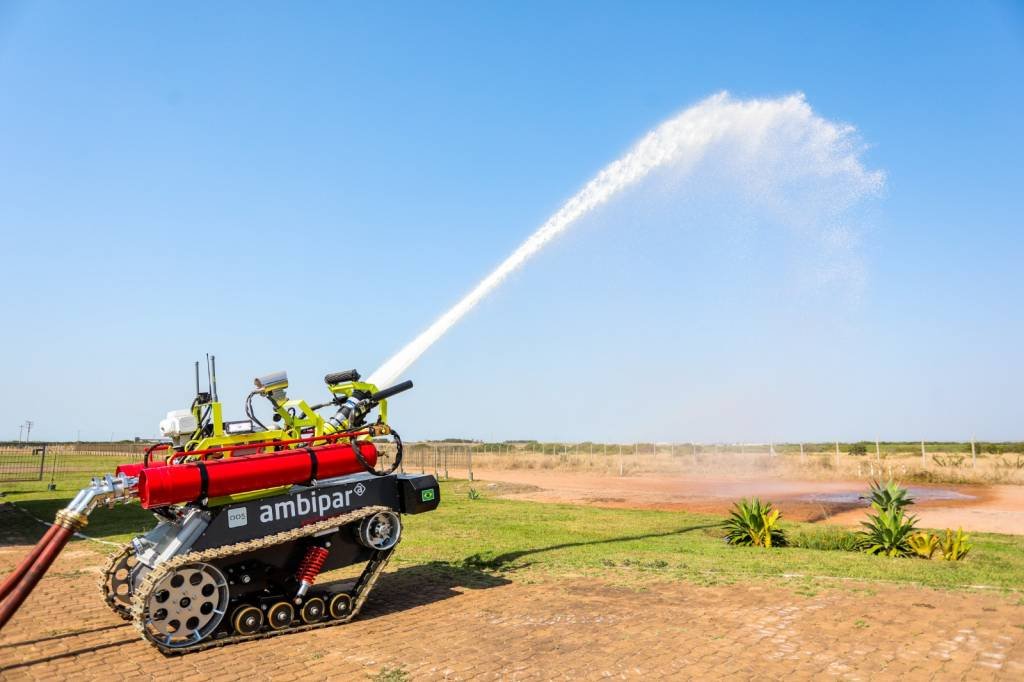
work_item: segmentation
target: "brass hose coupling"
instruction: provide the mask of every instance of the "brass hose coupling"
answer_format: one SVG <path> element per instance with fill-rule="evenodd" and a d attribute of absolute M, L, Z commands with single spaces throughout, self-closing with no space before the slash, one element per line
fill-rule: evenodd
<path fill-rule="evenodd" d="M 391 434 L 391 429 L 387 424 L 383 423 L 378 423 L 372 425 L 368 427 L 368 431 L 371 436 L 385 436 Z"/>
<path fill-rule="evenodd" d="M 55 524 L 62 527 L 70 530 L 73 532 L 79 532 L 87 526 L 88 522 L 88 518 L 84 513 L 62 508 L 56 515 L 55 520 Z"/>

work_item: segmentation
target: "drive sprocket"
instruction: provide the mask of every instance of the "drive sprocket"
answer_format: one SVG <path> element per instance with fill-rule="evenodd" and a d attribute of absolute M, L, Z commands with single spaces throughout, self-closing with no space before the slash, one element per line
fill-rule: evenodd
<path fill-rule="evenodd" d="M 109 555 L 107 562 L 102 570 L 99 583 L 99 587 L 105 602 L 115 614 L 125 620 L 131 620 L 133 572 L 138 563 L 132 543 L 128 543 Z"/>

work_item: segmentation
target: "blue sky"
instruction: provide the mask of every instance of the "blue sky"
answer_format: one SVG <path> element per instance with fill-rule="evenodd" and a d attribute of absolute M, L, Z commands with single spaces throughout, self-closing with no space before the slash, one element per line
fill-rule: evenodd
<path fill-rule="evenodd" d="M 222 398 L 235 418 L 253 375 L 287 368 L 296 394 L 319 400 L 324 372 L 355 366 L 368 373 L 453 303 L 594 174 L 660 121 L 720 90 L 742 99 L 803 92 L 818 115 L 857 126 L 868 167 L 886 172 L 885 194 L 865 207 L 859 254 L 865 279 L 857 292 L 801 290 L 799 248 L 756 228 L 733 230 L 727 197 L 696 204 L 642 191 L 581 222 L 518 273 L 411 368 L 418 389 L 393 404 L 394 423 L 408 437 L 712 440 L 1023 438 L 1022 264 L 1024 257 L 1024 10 L 1015 3 L 876 3 L 688 5 L 677 3 L 449 3 L 368 7 L 341 3 L 93 4 L 0 2 L 0 230 L 4 246 L 1 438 L 13 438 L 26 418 L 45 439 L 151 436 L 164 413 L 191 401 L 190 363 L 207 351 L 217 354 Z"/>

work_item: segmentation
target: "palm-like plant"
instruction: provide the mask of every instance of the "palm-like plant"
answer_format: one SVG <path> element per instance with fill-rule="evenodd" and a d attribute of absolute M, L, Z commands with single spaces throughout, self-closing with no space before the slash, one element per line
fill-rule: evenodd
<path fill-rule="evenodd" d="M 937 549 L 939 548 L 940 540 L 937 535 L 925 531 L 915 533 L 909 537 L 908 542 L 913 553 L 917 556 L 927 559 L 931 559 Z"/>
<path fill-rule="evenodd" d="M 901 509 L 914 503 L 914 499 L 909 496 L 909 491 L 892 480 L 890 480 L 883 485 L 880 481 L 871 481 L 868 497 L 862 499 L 867 499 L 873 508 L 878 511 L 896 509 Z"/>
<path fill-rule="evenodd" d="M 946 530 L 944 539 L 942 540 L 941 547 L 944 560 L 951 561 L 958 561 L 964 559 L 972 547 L 967 534 L 964 534 L 961 527 L 955 534 L 949 529 Z"/>
<path fill-rule="evenodd" d="M 771 503 L 762 503 L 758 498 L 741 500 L 735 503 L 729 518 L 724 523 L 727 533 L 725 538 L 728 544 L 766 547 L 785 546 L 786 540 L 784 532 L 778 525 L 781 515 L 779 510 L 774 508 Z"/>
<path fill-rule="evenodd" d="M 910 539 L 917 531 L 916 525 L 917 517 L 912 515 L 906 515 L 901 507 L 887 508 L 878 509 L 876 514 L 869 516 L 867 521 L 861 522 L 865 529 L 860 532 L 862 549 L 869 554 L 881 554 L 891 557 L 903 557 L 908 556 L 913 552 Z"/>

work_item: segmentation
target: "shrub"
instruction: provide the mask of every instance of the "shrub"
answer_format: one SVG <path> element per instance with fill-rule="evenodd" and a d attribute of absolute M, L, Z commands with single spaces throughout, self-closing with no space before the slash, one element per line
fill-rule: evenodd
<path fill-rule="evenodd" d="M 730 544 L 762 547 L 785 546 L 786 542 L 785 534 L 778 524 L 781 514 L 771 503 L 762 503 L 758 498 L 741 500 L 735 503 L 729 518 L 723 523 L 727 531 L 725 540 Z"/>
<path fill-rule="evenodd" d="M 863 456 L 867 454 L 867 444 L 862 442 L 858 442 L 850 445 L 849 447 L 848 454 L 854 456 Z"/>
<path fill-rule="evenodd" d="M 996 469 L 1015 469 L 1017 470 L 1024 469 L 1024 457 L 1018 455 L 1016 461 L 1013 461 L 1003 457 L 995 463 Z"/>
<path fill-rule="evenodd" d="M 870 502 L 871 507 L 880 512 L 886 510 L 901 509 L 914 503 L 914 499 L 909 496 L 909 491 L 892 480 L 883 485 L 878 481 L 871 481 L 869 495 L 866 499 Z"/>
<path fill-rule="evenodd" d="M 945 535 L 941 543 L 942 556 L 943 560 L 950 561 L 958 561 L 964 559 L 972 548 L 968 535 L 963 533 L 961 527 L 955 534 L 949 529 L 945 530 Z"/>
<path fill-rule="evenodd" d="M 914 515 L 907 516 L 900 506 L 890 508 L 877 508 L 877 513 L 869 516 L 868 520 L 863 522 L 864 530 L 860 532 L 861 546 L 866 553 L 875 555 L 882 554 L 891 557 L 903 557 L 911 555 L 913 551 L 910 544 L 910 538 L 917 531 L 916 524 L 917 519 Z"/>
<path fill-rule="evenodd" d="M 937 535 L 927 532 L 919 532 L 911 535 L 908 541 L 911 549 L 915 555 L 930 560 L 939 546 L 940 540 Z"/>
<path fill-rule="evenodd" d="M 867 521 L 862 522 L 863 529 L 859 534 L 861 548 L 869 554 L 882 554 L 892 557 L 908 556 L 914 553 L 911 543 L 911 537 L 917 532 L 915 515 L 905 515 L 904 508 L 914 503 L 908 491 L 893 480 L 889 480 L 885 485 L 877 481 L 871 481 L 868 499 L 875 514 L 869 514 Z"/>
<path fill-rule="evenodd" d="M 956 455 L 950 454 L 945 456 L 939 455 L 933 455 L 932 458 L 935 463 L 941 467 L 948 467 L 957 468 L 961 466 L 966 458 L 966 455 Z"/>

